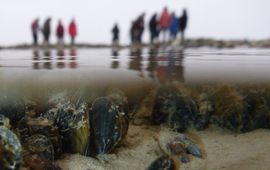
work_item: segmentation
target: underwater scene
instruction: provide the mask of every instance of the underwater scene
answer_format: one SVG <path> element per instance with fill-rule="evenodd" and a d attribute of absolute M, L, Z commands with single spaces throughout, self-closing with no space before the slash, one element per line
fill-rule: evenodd
<path fill-rule="evenodd" d="M 178 169 L 197 170 L 220 169 L 224 170 L 243 169 L 268 169 L 270 165 L 270 75 L 270 50 L 265 48 L 249 48 L 245 47 L 220 49 L 207 47 L 176 50 L 170 47 L 152 48 L 50 48 L 36 47 L 32 49 L 0 49 L 0 170 L 18 169 L 29 170 L 87 170 L 120 169 L 174 170 Z"/>

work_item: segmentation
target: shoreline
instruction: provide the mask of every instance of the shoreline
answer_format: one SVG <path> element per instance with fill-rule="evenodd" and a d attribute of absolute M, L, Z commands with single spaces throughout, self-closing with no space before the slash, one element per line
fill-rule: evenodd
<path fill-rule="evenodd" d="M 270 39 L 260 40 L 219 40 L 203 38 L 198 38 L 200 39 L 186 39 L 185 44 L 186 48 L 195 48 L 206 47 L 222 49 L 223 48 L 234 48 L 238 47 L 259 48 L 270 48 Z M 67 48 L 73 48 L 71 47 L 80 48 L 116 48 L 120 49 L 131 48 L 135 46 L 133 45 L 121 45 L 117 46 L 108 44 L 99 44 L 83 43 L 79 43 L 74 46 L 73 46 L 66 44 L 60 46 L 56 44 L 52 44 L 47 46 L 41 45 L 33 46 L 35 45 L 28 44 L 24 43 L 26 44 L 20 44 L 8 46 L 0 46 L 0 50 L 9 49 L 23 49 L 44 48 L 60 48 L 58 47 Z M 149 44 L 145 43 L 141 45 L 134 45 L 138 48 L 157 48 L 165 45 L 161 43 Z M 176 41 L 176 44 L 180 44 L 180 43 L 179 39 L 174 42 L 167 42 L 166 41 L 165 46 L 172 46 Z"/>

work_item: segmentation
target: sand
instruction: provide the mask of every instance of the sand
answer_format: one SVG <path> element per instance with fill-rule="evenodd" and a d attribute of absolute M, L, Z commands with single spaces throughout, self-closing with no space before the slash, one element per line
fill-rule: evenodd
<path fill-rule="evenodd" d="M 257 130 L 249 133 L 239 134 L 234 134 L 230 132 L 225 132 L 212 128 L 200 132 L 190 131 L 187 134 L 192 134 L 191 136 L 205 152 L 204 159 L 192 158 L 190 163 L 181 166 L 180 169 L 189 170 L 242 170 L 268 170 L 270 166 L 270 130 Z M 167 130 L 163 128 L 143 125 L 144 126 L 139 126 L 131 125 L 129 129 L 127 137 L 122 146 L 116 149 L 114 153 L 108 154 L 99 158 L 99 160 L 92 158 L 82 156 L 77 154 L 73 155 L 65 155 L 65 158 L 57 163 L 65 170 L 103 170 L 107 169 L 128 170 L 142 170 L 147 168 L 151 163 L 153 161 L 163 154 L 158 145 L 155 136 Z"/>

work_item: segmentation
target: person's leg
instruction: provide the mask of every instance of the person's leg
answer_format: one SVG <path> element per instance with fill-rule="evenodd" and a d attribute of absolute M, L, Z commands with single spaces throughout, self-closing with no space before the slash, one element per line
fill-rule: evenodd
<path fill-rule="evenodd" d="M 33 37 L 34 43 L 33 41 L 34 45 L 37 45 L 37 34 L 33 33 Z"/>

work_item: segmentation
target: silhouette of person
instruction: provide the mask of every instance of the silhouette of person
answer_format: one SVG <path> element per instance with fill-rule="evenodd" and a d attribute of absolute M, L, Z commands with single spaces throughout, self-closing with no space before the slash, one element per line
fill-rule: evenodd
<path fill-rule="evenodd" d="M 77 35 L 77 26 L 74 19 L 73 18 L 69 26 L 69 27 L 68 31 L 69 29 L 69 34 L 71 38 L 71 45 L 74 45 L 75 43 L 75 38 Z"/>
<path fill-rule="evenodd" d="M 157 14 L 154 14 L 151 18 L 149 22 L 150 39 L 150 42 L 153 43 L 154 43 L 155 39 L 157 39 L 159 34 L 159 31 L 157 18 Z"/>
<path fill-rule="evenodd" d="M 51 20 L 51 18 L 48 18 L 45 22 L 43 26 L 43 30 L 42 30 L 44 38 L 44 43 L 50 44 L 49 43 L 50 36 L 51 30 L 50 26 Z"/>
<path fill-rule="evenodd" d="M 183 12 L 182 16 L 179 18 L 179 30 L 181 34 L 181 41 L 182 45 L 184 45 L 185 37 L 185 32 L 187 25 L 188 21 L 188 17 L 186 9 L 184 9 Z"/>
<path fill-rule="evenodd" d="M 31 29 L 33 38 L 33 45 L 38 45 L 38 39 L 39 25 L 39 18 L 38 18 L 34 20 L 31 25 Z"/>
<path fill-rule="evenodd" d="M 113 28 L 112 31 L 113 38 L 112 39 L 113 44 L 115 44 L 115 45 L 119 43 L 119 33 L 120 31 L 117 23 L 116 23 Z"/>
<path fill-rule="evenodd" d="M 171 15 L 170 30 L 170 34 L 171 40 L 175 40 L 176 39 L 179 27 L 179 23 L 178 23 L 179 21 L 177 17 L 176 18 L 175 13 L 172 13 Z"/>
<path fill-rule="evenodd" d="M 164 8 L 159 20 L 159 26 L 161 30 L 161 31 L 163 34 L 163 41 L 164 43 L 166 39 L 166 35 L 170 25 L 171 19 L 171 17 L 168 11 L 167 7 Z"/>
<path fill-rule="evenodd" d="M 142 38 L 144 30 L 144 18 L 145 14 L 144 13 L 138 17 L 133 23 L 131 29 L 131 33 L 132 41 L 133 43 L 137 43 L 141 44 L 142 42 Z"/>
<path fill-rule="evenodd" d="M 63 44 L 64 34 L 65 32 L 64 27 L 61 20 L 59 20 L 58 25 L 56 29 L 56 35 L 58 40 L 58 44 Z"/>

